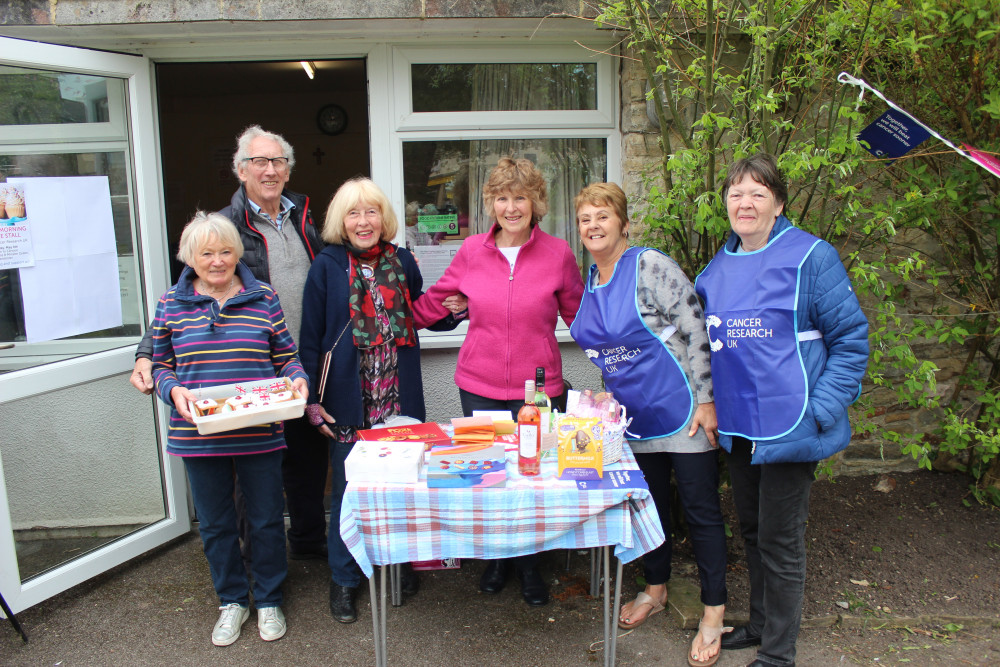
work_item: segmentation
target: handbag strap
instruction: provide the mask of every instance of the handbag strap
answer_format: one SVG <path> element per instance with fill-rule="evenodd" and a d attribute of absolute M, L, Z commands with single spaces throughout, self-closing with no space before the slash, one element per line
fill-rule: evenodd
<path fill-rule="evenodd" d="M 350 326 L 351 322 L 349 318 L 347 322 L 330 349 L 324 356 L 324 361 L 319 381 L 319 403 L 322 404 L 323 402 L 329 369 L 332 362 L 332 355 L 337 346 L 345 333 Z"/>

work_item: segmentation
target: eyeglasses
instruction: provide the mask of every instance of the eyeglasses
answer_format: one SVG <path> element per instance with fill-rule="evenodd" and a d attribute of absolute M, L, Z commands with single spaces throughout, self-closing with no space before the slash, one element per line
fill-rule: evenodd
<path fill-rule="evenodd" d="M 346 218 L 352 220 L 359 220 L 363 216 L 370 220 L 377 219 L 380 215 L 380 211 L 375 208 L 370 208 L 362 210 L 352 209 L 347 213 Z"/>
<path fill-rule="evenodd" d="M 266 169 L 269 163 L 273 164 L 274 168 L 279 171 L 287 168 L 290 160 L 286 157 L 275 157 L 271 158 L 259 156 L 261 157 L 253 157 L 243 158 L 243 162 L 250 162 L 252 166 L 258 169 Z"/>

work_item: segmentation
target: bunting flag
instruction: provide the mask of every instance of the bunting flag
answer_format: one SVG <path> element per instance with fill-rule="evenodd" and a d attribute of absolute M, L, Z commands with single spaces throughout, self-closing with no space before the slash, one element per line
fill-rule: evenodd
<path fill-rule="evenodd" d="M 977 149 L 968 144 L 962 144 L 966 150 L 961 149 L 887 98 L 879 91 L 863 80 L 852 76 L 845 72 L 841 72 L 837 79 L 839 83 L 857 86 L 861 89 L 858 98 L 858 105 L 863 100 L 865 89 L 869 90 L 888 105 L 893 111 L 886 112 L 858 134 L 858 139 L 867 142 L 873 155 L 894 159 L 904 154 L 923 141 L 929 136 L 933 136 L 960 155 L 980 166 L 1000 178 L 1000 160 L 997 156 Z"/>

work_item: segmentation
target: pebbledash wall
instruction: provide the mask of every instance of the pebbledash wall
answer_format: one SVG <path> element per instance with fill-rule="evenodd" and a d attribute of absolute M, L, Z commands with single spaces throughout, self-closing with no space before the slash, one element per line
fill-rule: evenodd
<path fill-rule="evenodd" d="M 497 46 L 514 43 L 496 31 L 498 26 L 530 21 L 552 42 L 554 33 L 545 33 L 562 20 L 595 15 L 587 2 L 518 0 L 488 2 L 417 0 L 314 0 L 310 2 L 247 0 L 160 0 L 153 2 L 110 0 L 27 0 L 0 5 L 0 34 L 57 43 L 82 43 L 71 37 L 77 29 L 112 43 L 118 27 L 161 26 L 164 32 L 175 36 L 189 29 L 197 37 L 232 22 L 251 22 L 265 31 L 267 22 L 314 22 L 365 21 L 358 25 L 374 34 L 382 26 L 399 26 L 401 22 L 431 22 L 454 18 L 465 35 L 482 36 L 482 43 Z M 657 133 L 646 116 L 645 76 L 630 58 L 622 58 L 617 65 L 620 78 L 621 183 L 631 199 L 642 198 L 641 174 L 646 166 L 659 160 Z M 452 379 L 458 348 L 424 349 L 422 361 L 428 418 L 445 419 L 460 413 L 458 394 Z M 840 458 L 837 467 L 845 474 L 914 468 L 913 462 L 878 442 L 858 438 Z M 598 371 L 573 342 L 561 343 L 565 376 L 576 388 L 600 386 Z M 936 418 L 934 414 L 901 410 L 888 400 L 876 401 L 880 419 L 900 430 L 921 431 Z M 943 369 L 938 381 L 947 382 L 956 364 L 947 359 L 936 360 Z M 262 34 L 262 57 L 266 59 L 266 40 Z"/>

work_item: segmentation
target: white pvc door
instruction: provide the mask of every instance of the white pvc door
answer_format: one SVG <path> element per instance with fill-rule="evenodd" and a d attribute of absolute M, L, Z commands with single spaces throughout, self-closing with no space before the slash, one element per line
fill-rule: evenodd
<path fill-rule="evenodd" d="M 161 216 L 149 63 L 146 58 L 0 38 L 0 591 L 15 613 L 190 530 L 182 467 L 162 453 L 162 412 L 153 399 L 136 392 L 128 382 L 134 351 L 152 304 L 168 284 Z"/>

